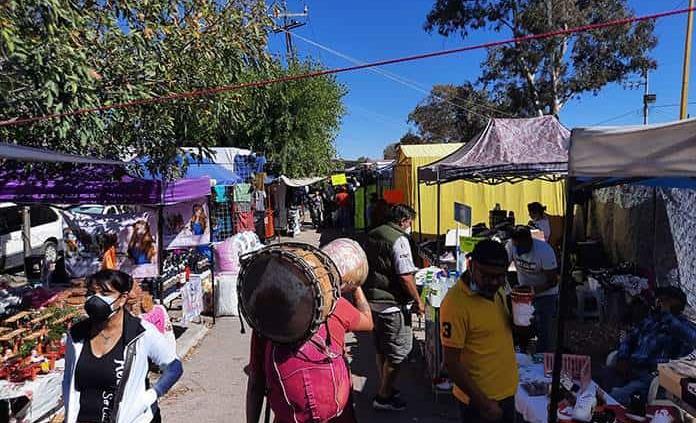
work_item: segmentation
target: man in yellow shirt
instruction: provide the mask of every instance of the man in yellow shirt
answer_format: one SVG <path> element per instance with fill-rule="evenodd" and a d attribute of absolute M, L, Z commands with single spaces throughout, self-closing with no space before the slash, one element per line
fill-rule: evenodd
<path fill-rule="evenodd" d="M 517 366 L 513 344 L 512 323 L 502 290 L 508 265 L 508 257 L 504 246 L 496 241 L 485 240 L 478 243 L 468 258 L 468 270 L 447 294 L 441 307 L 441 339 L 444 350 L 444 360 L 449 374 L 455 385 L 454 394 L 460 404 L 461 421 L 469 423 L 484 422 L 514 422 L 516 416 L 514 398 L 518 382 Z"/>

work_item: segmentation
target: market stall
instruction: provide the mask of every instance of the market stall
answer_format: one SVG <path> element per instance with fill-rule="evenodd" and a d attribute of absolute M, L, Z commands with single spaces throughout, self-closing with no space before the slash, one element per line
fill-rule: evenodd
<path fill-rule="evenodd" d="M 563 188 L 561 183 L 567 170 L 567 144 L 570 132 L 551 115 L 537 118 L 519 119 L 491 119 L 483 132 L 470 141 L 443 158 L 420 166 L 417 171 L 416 202 L 420 219 L 426 233 L 441 235 L 443 228 L 452 229 L 456 227 L 451 205 L 456 201 L 471 206 L 473 223 L 488 222 L 489 211 L 498 203 L 521 220 L 527 217 L 527 203 L 536 201 L 546 204 L 548 215 L 563 215 Z M 449 205 L 443 209 L 442 204 Z"/>
<path fill-rule="evenodd" d="M 663 195 L 673 195 L 681 189 L 693 190 L 696 186 L 696 129 L 696 118 L 667 124 L 633 127 L 585 128 L 574 129 L 570 140 L 566 207 L 562 264 L 561 292 L 566 291 L 572 282 L 570 275 L 571 269 L 570 258 L 572 246 L 572 227 L 575 204 L 580 202 L 590 190 L 622 184 L 637 184 L 662 188 Z M 693 303 L 694 297 L 694 280 L 691 276 L 693 259 L 692 243 L 693 234 L 682 237 L 694 220 L 693 210 L 681 210 L 673 221 L 672 231 L 675 236 L 675 248 L 678 252 L 679 269 L 685 271 L 678 282 Z M 562 352 L 560 347 L 555 354 L 557 363 L 554 367 L 551 402 L 554 410 L 560 399 L 560 359 Z M 558 323 L 558 345 L 564 345 L 565 323 L 562 317 Z M 564 309 L 568 306 L 566 297 L 561 294 L 559 308 Z M 688 386 L 690 374 L 681 376 Z"/>
<path fill-rule="evenodd" d="M 297 206 L 302 203 L 300 200 L 307 192 L 310 186 L 320 183 L 326 179 L 325 177 L 290 178 L 284 175 L 281 175 L 273 181 L 269 189 L 270 193 L 269 197 L 274 210 L 276 211 L 275 220 L 275 227 L 280 230 L 285 230 L 293 236 L 299 234 L 301 226 L 301 209 Z"/>
<path fill-rule="evenodd" d="M 206 202 L 210 192 L 210 180 L 206 178 L 171 181 L 149 180 L 128 176 L 125 163 L 66 155 L 54 152 L 12 146 L 0 149 L 3 153 L 3 165 L 0 171 L 0 201 L 10 201 L 26 205 L 43 204 L 126 204 L 152 208 L 136 215 L 90 216 L 65 211 L 62 239 L 65 244 L 64 261 L 77 260 L 86 265 L 85 269 L 100 268 L 108 255 L 104 253 L 105 241 L 113 236 L 113 258 L 110 265 L 144 277 L 156 277 L 163 274 L 163 253 L 165 246 L 184 241 L 179 232 L 164 229 L 165 210 L 175 205 L 193 201 Z M 62 379 L 60 360 L 62 356 L 61 340 L 73 319 L 80 316 L 86 293 L 79 279 L 67 287 L 44 288 L 28 286 L 20 290 L 8 285 L 2 285 L 3 311 L 7 311 L 0 330 L 0 341 L 3 353 L 0 368 L 0 396 L 12 413 L 33 422 L 45 417 L 60 405 L 60 392 L 58 380 Z M 145 228 L 146 237 L 138 242 L 135 238 L 136 227 Z M 27 165 L 26 161 L 34 162 L 45 157 L 50 163 Z M 12 308 L 13 298 L 22 298 L 20 308 Z"/>

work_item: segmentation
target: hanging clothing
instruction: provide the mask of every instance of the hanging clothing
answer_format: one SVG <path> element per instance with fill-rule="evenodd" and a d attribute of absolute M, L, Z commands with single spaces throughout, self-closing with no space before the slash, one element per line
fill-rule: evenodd
<path fill-rule="evenodd" d="M 235 185 L 234 190 L 234 202 L 252 202 L 251 193 L 251 185 L 247 183 L 243 183 Z"/>
<path fill-rule="evenodd" d="M 260 212 L 261 212 L 265 211 L 266 207 L 265 202 L 266 204 L 266 199 L 267 197 L 265 192 L 261 190 L 257 190 L 253 192 L 252 197 L 252 203 L 253 201 L 255 211 Z"/>
<path fill-rule="evenodd" d="M 214 194 L 215 194 L 214 198 L 215 202 L 219 203 L 223 203 L 227 201 L 227 199 L 226 186 L 222 185 L 218 185 L 214 186 Z"/>
<path fill-rule="evenodd" d="M 235 232 L 239 233 L 249 231 L 254 231 L 255 229 L 253 212 L 239 212 L 235 211 Z"/>

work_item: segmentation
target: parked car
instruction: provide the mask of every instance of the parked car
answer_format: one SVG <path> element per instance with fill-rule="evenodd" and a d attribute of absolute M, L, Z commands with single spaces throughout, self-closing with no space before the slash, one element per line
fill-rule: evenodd
<path fill-rule="evenodd" d="M 31 228 L 30 232 L 32 255 L 43 255 L 47 261 L 55 262 L 63 245 L 63 220 L 58 210 L 49 206 L 39 205 L 32 205 L 30 209 Z M 24 262 L 24 246 L 22 238 L 22 207 L 12 203 L 0 203 L 0 270 L 10 269 L 22 266 Z"/>
<path fill-rule="evenodd" d="M 68 209 L 72 212 L 95 215 L 112 215 L 128 213 L 129 209 L 125 206 L 111 205 L 87 204 L 82 205 L 74 206 Z"/>

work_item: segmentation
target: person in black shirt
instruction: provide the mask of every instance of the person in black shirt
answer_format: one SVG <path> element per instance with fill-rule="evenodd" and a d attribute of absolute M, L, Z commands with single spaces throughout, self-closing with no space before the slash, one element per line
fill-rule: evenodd
<path fill-rule="evenodd" d="M 85 304 L 85 310 L 89 317 L 71 328 L 66 345 L 66 360 L 63 390 L 66 423 L 135 423 L 160 421 L 156 403 L 158 398 L 168 391 L 180 377 L 183 370 L 174 350 L 154 326 L 133 316 L 124 308 L 133 285 L 132 278 L 124 272 L 113 270 L 101 270 L 87 279 L 88 298 Z M 163 368 L 162 375 L 152 388 L 147 385 L 148 359 Z"/>

